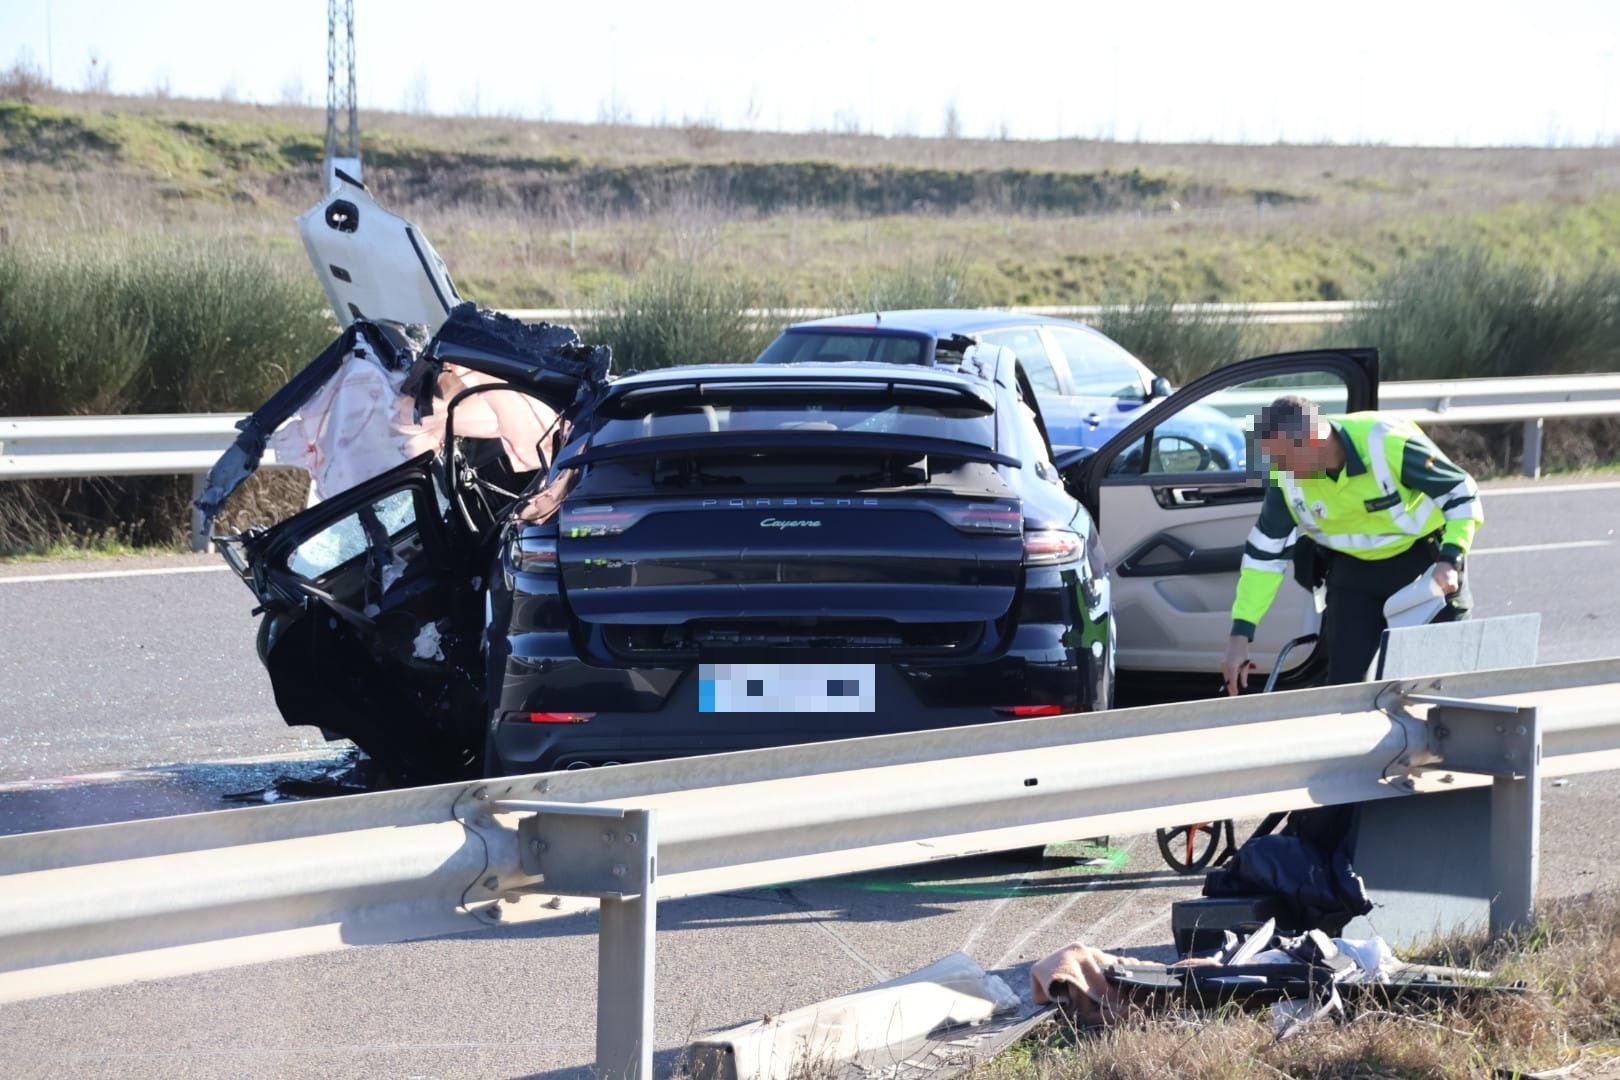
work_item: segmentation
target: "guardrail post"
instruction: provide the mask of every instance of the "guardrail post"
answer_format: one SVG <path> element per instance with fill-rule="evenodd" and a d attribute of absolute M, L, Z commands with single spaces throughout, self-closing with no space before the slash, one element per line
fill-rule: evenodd
<path fill-rule="evenodd" d="M 1524 477 L 1539 478 L 1541 471 L 1542 447 L 1544 420 L 1540 417 L 1523 421 L 1523 447 L 1521 459 L 1521 469 Z"/>
<path fill-rule="evenodd" d="M 1537 709 L 1524 709 L 1512 725 L 1519 747 L 1513 765 L 1518 771 L 1512 776 L 1497 775 L 1492 785 L 1491 818 L 1492 867 L 1494 888 L 1489 928 L 1494 937 L 1516 926 L 1528 925 L 1532 917 L 1539 876 L 1540 785 L 1541 737 Z"/>
<path fill-rule="evenodd" d="M 1529 923 L 1533 915 L 1539 872 L 1541 730 L 1538 709 L 1461 702 L 1437 701 L 1428 721 L 1434 747 L 1448 768 L 1492 776 L 1490 822 L 1491 878 L 1489 929 L 1493 937 Z"/>
<path fill-rule="evenodd" d="M 652 1080 L 656 900 L 654 828 L 652 812 L 641 811 L 625 818 L 626 844 L 643 863 L 641 895 L 601 899 L 598 951 L 597 1025 L 597 1075 L 604 1080 Z"/>
<path fill-rule="evenodd" d="M 202 552 L 209 549 L 209 537 L 207 523 L 203 514 L 195 505 L 196 500 L 200 498 L 206 486 L 207 473 L 193 473 L 192 478 L 192 502 L 190 506 L 190 521 L 191 551 Z"/>
<path fill-rule="evenodd" d="M 528 813 L 517 825 L 517 847 L 521 869 L 533 888 L 554 894 L 595 897 L 600 901 L 597 986 L 596 1077 L 600 1080 L 652 1080 L 656 890 L 656 857 L 655 816 L 653 811 L 503 799 L 492 804 L 493 811 Z M 485 883 L 497 891 L 504 888 L 494 877 Z"/>

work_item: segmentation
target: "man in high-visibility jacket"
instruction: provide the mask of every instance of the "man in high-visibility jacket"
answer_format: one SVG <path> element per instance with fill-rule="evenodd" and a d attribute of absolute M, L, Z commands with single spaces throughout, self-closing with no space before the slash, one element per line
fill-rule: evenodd
<path fill-rule="evenodd" d="M 1475 481 L 1452 462 L 1412 423 L 1385 419 L 1374 412 L 1322 417 L 1311 400 L 1286 395 L 1262 409 L 1255 433 L 1272 467 L 1259 519 L 1247 538 L 1233 609 L 1233 626 L 1222 668 L 1229 694 L 1247 687 L 1250 645 L 1256 628 L 1294 564 L 1296 542 L 1308 538 L 1326 558 L 1326 605 L 1321 623 L 1330 684 L 1363 680 L 1385 629 L 1384 604 L 1393 594 L 1430 573 L 1447 598 L 1436 622 L 1465 618 L 1471 605 L 1463 564 L 1484 513 Z"/>

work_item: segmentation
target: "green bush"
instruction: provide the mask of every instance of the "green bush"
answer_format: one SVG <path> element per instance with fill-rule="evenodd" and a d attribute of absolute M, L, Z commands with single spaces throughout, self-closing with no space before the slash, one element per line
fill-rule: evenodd
<path fill-rule="evenodd" d="M 0 246 L 0 416 L 128 412 L 151 413 L 248 409 L 257 405 L 329 341 L 335 332 L 325 301 L 304 259 L 290 255 L 278 257 L 240 242 L 160 248 L 104 244 L 42 249 Z"/>
<path fill-rule="evenodd" d="M 147 343 L 147 328 L 120 305 L 107 302 L 106 297 L 126 291 L 131 282 L 125 266 L 112 260 L 90 268 L 84 260 L 59 251 L 26 254 L 14 247 L 0 248 L 0 416 L 121 411 L 139 374 Z"/>
<path fill-rule="evenodd" d="M 761 324 L 747 309 L 770 306 L 773 300 L 760 285 L 745 278 L 729 276 L 684 264 L 659 267 L 641 274 L 605 297 L 598 307 L 601 313 L 594 321 L 577 325 L 583 338 L 612 346 L 615 371 L 645 370 L 694 363 L 750 362 L 775 336 L 780 327 Z"/>
<path fill-rule="evenodd" d="M 1140 297 L 1112 301 L 1110 309 L 1091 321 L 1095 328 L 1122 344 L 1157 373 L 1179 386 L 1212 369 L 1246 358 L 1260 350 L 1259 338 L 1252 327 L 1207 310 L 1176 313 L 1176 297 L 1167 291 L 1155 289 Z"/>
<path fill-rule="evenodd" d="M 964 258 L 943 256 L 932 260 L 907 262 L 897 267 L 868 268 L 844 279 L 831 293 L 829 306 L 843 312 L 949 308 L 968 308 L 986 306 L 991 300 Z"/>
<path fill-rule="evenodd" d="M 1381 357 L 1381 378 L 1392 379 L 1495 377 L 1614 370 L 1620 360 L 1620 273 L 1606 263 L 1577 274 L 1550 274 L 1532 263 L 1496 256 L 1482 248 L 1442 247 L 1395 267 L 1380 280 L 1371 298 L 1377 305 L 1326 331 L 1325 343 L 1377 346 Z"/>
<path fill-rule="evenodd" d="M 234 411 L 254 408 L 326 345 L 335 333 L 325 299 L 301 255 L 276 256 L 238 241 L 157 248 L 105 243 L 54 247 L 0 246 L 0 416 Z M 47 553 L 61 547 L 172 544 L 185 532 L 190 482 L 182 477 L 0 482 L 0 554 Z"/>

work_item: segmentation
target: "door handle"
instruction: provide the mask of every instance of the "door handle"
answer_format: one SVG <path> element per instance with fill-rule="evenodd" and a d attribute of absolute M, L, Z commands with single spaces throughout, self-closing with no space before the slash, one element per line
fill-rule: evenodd
<path fill-rule="evenodd" d="M 1263 499 L 1264 489 L 1260 484 L 1218 482 L 1213 484 L 1199 485 L 1174 485 L 1154 486 L 1153 493 L 1156 502 L 1161 508 L 1170 509 L 1222 505 L 1247 502 L 1258 502 Z"/>
<path fill-rule="evenodd" d="M 1121 577 L 1163 577 L 1238 573 L 1244 550 L 1242 545 L 1223 548 L 1195 548 L 1179 536 L 1162 532 L 1149 538 L 1113 567 L 1113 573 Z"/>

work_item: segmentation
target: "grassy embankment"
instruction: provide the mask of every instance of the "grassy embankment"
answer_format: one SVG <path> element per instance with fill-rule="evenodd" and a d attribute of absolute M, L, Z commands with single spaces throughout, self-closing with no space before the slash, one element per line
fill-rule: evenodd
<path fill-rule="evenodd" d="M 1363 297 L 1397 300 L 1396 314 L 1328 330 L 1324 341 L 1382 344 L 1393 377 L 1608 367 L 1615 340 L 1609 256 L 1620 230 L 1620 151 L 1414 150 L 1371 147 L 1229 147 L 775 135 L 688 128 L 595 127 L 385 115 L 367 116 L 367 177 L 383 200 L 416 218 L 450 262 L 465 293 L 493 306 L 606 306 L 616 314 L 587 331 L 613 343 L 625 365 L 650 366 L 673 358 L 745 359 L 774 328 L 750 327 L 733 313 L 741 306 L 780 303 L 847 307 L 1125 301 L 1133 308 L 1104 327 L 1177 380 L 1241 354 L 1317 342 L 1316 328 L 1267 330 L 1168 320 L 1169 301 Z M 72 96 L 0 106 L 0 415 L 249 408 L 325 341 L 330 327 L 289 221 L 316 189 L 320 115 L 312 110 Z M 16 492 L 0 515 L 0 544 L 15 550 L 58 540 L 64 528 L 146 542 L 165 538 L 184 495 L 165 480 L 39 487 L 22 519 L 55 516 L 47 528 L 19 535 Z"/>

